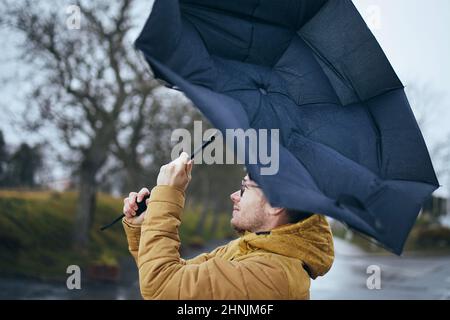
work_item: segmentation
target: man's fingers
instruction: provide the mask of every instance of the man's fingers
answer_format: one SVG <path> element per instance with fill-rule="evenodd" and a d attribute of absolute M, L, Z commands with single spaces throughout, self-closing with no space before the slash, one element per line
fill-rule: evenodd
<path fill-rule="evenodd" d="M 186 152 L 182 152 L 180 156 L 182 162 L 183 161 L 185 163 L 187 163 L 188 162 L 190 157 L 189 156 Z"/>
<path fill-rule="evenodd" d="M 137 202 L 140 203 L 143 199 L 146 196 L 150 194 L 150 191 L 146 188 L 142 188 L 139 192 L 137 198 Z"/>
<path fill-rule="evenodd" d="M 179 165 L 183 165 L 187 164 L 187 163 L 189 160 L 189 156 L 186 152 L 182 152 L 180 155 L 174 162 L 175 163 Z"/>
<path fill-rule="evenodd" d="M 130 192 L 129 197 L 129 201 L 128 201 L 130 206 L 133 210 L 137 210 L 138 209 L 138 205 L 136 203 L 136 199 L 138 195 L 136 192 Z"/>
<path fill-rule="evenodd" d="M 129 195 L 129 201 L 132 202 L 136 200 L 137 194 L 136 192 L 130 192 Z"/>
<path fill-rule="evenodd" d="M 181 188 L 185 190 L 189 182 L 193 163 L 190 160 L 189 156 L 186 152 L 182 152 L 179 157 L 168 164 L 161 167 L 157 180 L 157 185 L 165 185 L 177 187 Z"/>
<path fill-rule="evenodd" d="M 192 173 L 191 175 L 192 172 L 193 166 L 193 160 L 191 160 L 187 163 L 186 167 L 186 171 L 189 181 L 192 177 Z"/>
<path fill-rule="evenodd" d="M 126 217 L 128 217 L 127 211 L 128 209 L 128 198 L 124 198 L 123 203 L 124 201 L 123 214 L 125 214 Z"/>
<path fill-rule="evenodd" d="M 133 217 L 132 216 L 133 209 L 132 211 L 130 208 L 130 204 L 129 200 L 130 200 L 129 198 L 125 198 L 124 200 L 124 204 L 123 213 L 129 218 Z"/>
<path fill-rule="evenodd" d="M 186 170 L 186 166 L 189 160 L 189 155 L 185 152 L 184 152 L 170 165 L 170 169 L 175 170 L 171 172 L 173 172 L 177 173 L 177 174 Z"/>
<path fill-rule="evenodd" d="M 128 204 L 125 204 L 125 205 L 123 209 L 123 215 L 124 213 L 127 218 L 131 218 L 132 216 L 130 212 Z"/>

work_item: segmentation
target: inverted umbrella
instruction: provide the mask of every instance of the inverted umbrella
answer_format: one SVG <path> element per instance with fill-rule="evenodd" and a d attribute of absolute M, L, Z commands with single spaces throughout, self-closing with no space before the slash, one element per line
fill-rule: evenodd
<path fill-rule="evenodd" d="M 183 91 L 212 123 L 217 128 L 223 132 L 227 129 L 280 129 L 279 170 L 276 175 L 260 175 L 261 164 L 245 163 L 253 179 L 260 184 L 272 205 L 327 215 L 372 238 L 396 254 L 401 254 L 406 239 L 426 198 L 438 187 L 438 182 L 423 138 L 410 107 L 402 85 L 377 41 L 350 0 L 155 0 L 152 12 L 135 44 L 152 68 L 156 77 Z"/>

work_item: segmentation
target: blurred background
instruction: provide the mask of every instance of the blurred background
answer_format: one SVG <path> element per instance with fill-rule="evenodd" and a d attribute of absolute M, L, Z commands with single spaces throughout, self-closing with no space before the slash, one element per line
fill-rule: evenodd
<path fill-rule="evenodd" d="M 27 1 L 6 1 L 0 4 L 0 37 L 3 46 L 0 64 L 0 299 L 140 299 L 136 267 L 128 254 L 126 240 L 120 224 L 102 233 L 98 229 L 121 213 L 124 197 L 144 186 L 151 188 L 155 182 L 159 167 L 170 160 L 172 131 L 178 127 L 193 131 L 194 120 L 202 120 L 204 131 L 211 126 L 181 93 L 169 89 L 153 78 L 151 71 L 136 53 L 132 45 L 152 8 L 153 0 Z M 311 298 L 319 299 L 450 299 L 450 157 L 450 36 L 450 3 L 446 0 L 395 0 L 353 0 L 356 6 L 377 38 L 404 84 L 414 112 L 425 138 L 442 187 L 427 201 L 408 240 L 403 258 L 393 256 L 331 220 L 335 237 L 336 259 L 332 270 L 324 277 L 313 282 Z M 238 165 L 197 165 L 194 170 L 181 231 L 182 255 L 187 258 L 212 249 L 237 236 L 230 227 L 231 205 L 229 194 L 239 189 L 244 168 Z M 82 290 L 67 290 L 68 265 L 79 265 L 82 271 Z M 381 288 L 369 290 L 367 283 L 374 265 L 381 273 Z"/>

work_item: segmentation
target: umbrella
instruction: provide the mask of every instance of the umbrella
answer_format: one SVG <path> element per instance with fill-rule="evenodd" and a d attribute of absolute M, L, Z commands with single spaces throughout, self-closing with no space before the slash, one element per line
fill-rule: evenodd
<path fill-rule="evenodd" d="M 274 206 L 324 214 L 340 221 L 357 231 L 370 237 L 389 250 L 399 255 L 424 202 L 439 185 L 423 138 L 404 92 L 404 88 L 379 44 L 350 0 L 156 0 L 149 18 L 135 43 L 137 49 L 141 51 L 156 77 L 166 82 L 167 86 L 183 91 L 214 126 L 224 133 L 226 129 L 279 129 L 279 171 L 273 175 L 261 175 L 262 163 L 246 163 L 247 169 L 255 181 L 260 184 L 270 203 Z"/>

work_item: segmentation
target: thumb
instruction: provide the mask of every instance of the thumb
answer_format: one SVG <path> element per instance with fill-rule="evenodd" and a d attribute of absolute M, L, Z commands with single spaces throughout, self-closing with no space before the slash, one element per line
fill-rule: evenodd
<path fill-rule="evenodd" d="M 187 163 L 189 160 L 189 156 L 186 152 L 182 152 L 179 157 L 178 159 L 182 162 L 180 163 L 186 164 L 187 164 Z"/>
<path fill-rule="evenodd" d="M 187 163 L 186 168 L 186 172 L 189 179 L 193 178 L 192 177 L 191 172 L 192 174 L 193 165 L 193 161 L 191 160 Z"/>

